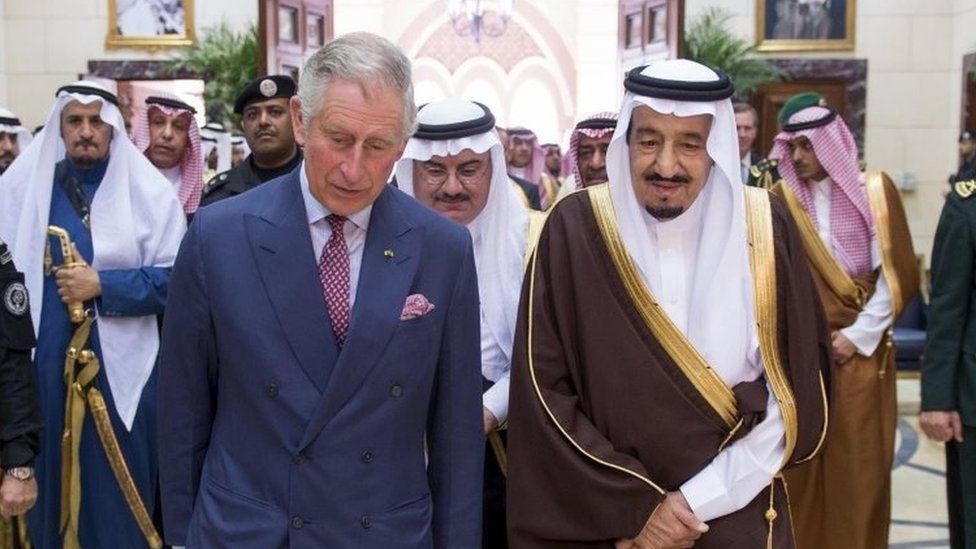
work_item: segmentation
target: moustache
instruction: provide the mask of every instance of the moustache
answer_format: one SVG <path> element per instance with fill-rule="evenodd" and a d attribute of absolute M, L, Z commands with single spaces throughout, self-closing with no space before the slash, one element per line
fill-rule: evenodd
<path fill-rule="evenodd" d="M 438 193 L 435 197 L 435 201 L 451 204 L 456 204 L 465 202 L 470 200 L 470 196 L 466 194 L 456 194 Z"/>
<path fill-rule="evenodd" d="M 669 178 L 665 177 L 654 171 L 647 171 L 643 176 L 645 181 L 649 183 L 665 182 L 683 184 L 687 184 L 691 182 L 690 177 L 682 175 L 676 175 Z"/>
<path fill-rule="evenodd" d="M 16 157 L 12 152 L 5 152 L 0 154 L 0 164 L 5 163 L 10 163 L 14 161 Z"/>
<path fill-rule="evenodd" d="M 256 138 L 267 137 L 275 137 L 278 133 L 272 130 L 260 130 L 255 134 Z"/>
<path fill-rule="evenodd" d="M 81 139 L 76 141 L 74 145 L 75 148 L 84 147 L 96 147 L 96 143 L 90 139 Z"/>
<path fill-rule="evenodd" d="M 607 181 L 608 179 L 607 173 L 606 169 L 593 169 L 587 168 L 584 173 L 586 181 Z"/>

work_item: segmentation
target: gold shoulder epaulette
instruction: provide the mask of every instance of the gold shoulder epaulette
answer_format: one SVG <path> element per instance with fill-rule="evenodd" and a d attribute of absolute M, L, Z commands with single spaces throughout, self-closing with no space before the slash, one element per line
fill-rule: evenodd
<path fill-rule="evenodd" d="M 957 182 L 954 185 L 954 191 L 961 199 L 967 199 L 976 193 L 976 180 L 966 180 Z"/>

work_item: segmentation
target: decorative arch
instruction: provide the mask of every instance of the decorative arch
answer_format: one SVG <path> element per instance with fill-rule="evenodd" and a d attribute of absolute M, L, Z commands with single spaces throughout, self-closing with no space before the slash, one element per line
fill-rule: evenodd
<path fill-rule="evenodd" d="M 505 124 L 526 124 L 526 121 L 510 120 L 510 115 L 515 92 L 523 80 L 533 79 L 545 84 L 557 114 L 557 127 L 549 138 L 561 137 L 575 120 L 576 74 L 573 58 L 561 35 L 535 6 L 527 2 L 516 2 L 516 11 L 510 19 L 505 33 L 500 37 L 484 37 L 479 48 L 470 37 L 458 37 L 441 1 L 435 1 L 422 10 L 407 27 L 399 41 L 401 47 L 414 62 L 414 78 L 417 83 L 433 81 L 438 88 L 456 96 L 475 82 L 480 84 L 489 83 L 502 104 L 498 117 Z"/>

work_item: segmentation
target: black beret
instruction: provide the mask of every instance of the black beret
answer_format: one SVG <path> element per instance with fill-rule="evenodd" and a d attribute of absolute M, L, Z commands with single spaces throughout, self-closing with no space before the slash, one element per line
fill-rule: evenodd
<path fill-rule="evenodd" d="M 247 84 L 237 97 L 234 106 L 234 112 L 241 115 L 245 107 L 253 102 L 276 98 L 289 98 L 296 94 L 297 86 L 295 82 L 289 75 L 270 75 L 259 77 Z"/>

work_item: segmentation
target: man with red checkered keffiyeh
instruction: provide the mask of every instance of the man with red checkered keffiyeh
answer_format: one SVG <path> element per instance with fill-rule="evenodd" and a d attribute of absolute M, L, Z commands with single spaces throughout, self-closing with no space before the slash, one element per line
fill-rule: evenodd
<path fill-rule="evenodd" d="M 919 289 L 917 266 L 904 210 L 898 193 L 888 176 L 881 172 L 861 174 L 855 142 L 845 122 L 831 109 L 815 106 L 795 112 L 776 137 L 770 157 L 779 160 L 778 169 L 784 181 L 772 190 L 784 198 L 798 226 L 829 324 L 835 368 L 829 427 L 821 454 L 788 472 L 797 548 L 845 547 L 854 549 L 887 547 L 890 516 L 890 473 L 893 458 L 897 408 L 891 324 Z"/>
<path fill-rule="evenodd" d="M 617 122 L 617 114 L 612 112 L 600 112 L 577 123 L 570 137 L 569 147 L 563 158 L 563 170 L 567 175 L 559 192 L 557 200 L 577 190 L 608 181 L 605 156 Z"/>
<path fill-rule="evenodd" d="M 200 132 L 195 117 L 196 109 L 175 97 L 151 96 L 144 100 L 146 104 L 137 121 L 133 140 L 136 146 L 167 178 L 173 185 L 185 214 L 190 218 L 199 207 L 203 186 L 203 163 Z"/>

